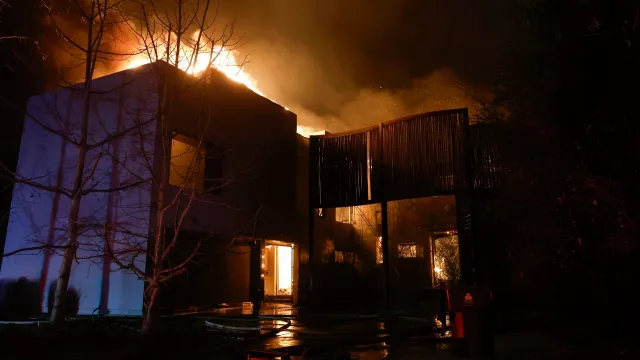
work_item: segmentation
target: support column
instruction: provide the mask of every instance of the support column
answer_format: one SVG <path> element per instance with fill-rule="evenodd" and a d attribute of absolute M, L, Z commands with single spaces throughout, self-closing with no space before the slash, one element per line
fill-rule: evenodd
<path fill-rule="evenodd" d="M 383 263 L 385 278 L 385 287 L 387 310 L 390 311 L 393 309 L 392 296 L 390 278 L 390 262 L 389 257 L 388 214 L 388 209 L 387 202 L 383 201 L 381 204 L 381 231 L 382 243 L 383 259 Z"/>
<path fill-rule="evenodd" d="M 475 282 L 475 266 L 473 237 L 471 220 L 470 201 L 469 196 L 464 193 L 458 193 L 456 196 L 456 202 L 458 237 L 460 264 L 460 283 L 467 286 L 472 286 Z"/>
<path fill-rule="evenodd" d="M 319 154 L 317 149 L 318 137 L 310 136 L 309 142 L 308 175 L 309 173 L 308 184 L 309 183 L 307 204 L 308 212 L 308 235 L 308 257 L 306 266 L 308 275 L 306 281 L 307 286 L 306 293 L 307 302 L 312 302 L 314 289 L 313 279 L 314 277 L 314 268 L 315 228 L 315 219 L 316 209 L 314 207 L 318 200 L 317 196 L 318 192 L 317 173 L 317 163 Z"/>
<path fill-rule="evenodd" d="M 460 131 L 456 136 L 454 131 L 454 137 L 453 141 L 458 152 L 457 157 L 457 166 L 455 186 L 456 188 L 456 211 L 460 260 L 460 283 L 469 286 L 473 285 L 476 281 L 475 266 L 475 258 L 474 249 L 472 208 L 474 179 L 473 174 L 473 163 L 472 159 L 473 155 L 469 137 L 469 125 L 468 112 L 465 111 L 463 118 L 459 124 Z"/>
<path fill-rule="evenodd" d="M 390 275 L 389 239 L 388 222 L 388 209 L 386 187 L 386 163 L 384 160 L 384 124 L 381 123 L 379 127 L 379 132 L 378 145 L 380 160 L 380 169 L 378 173 L 378 179 L 381 191 L 380 197 L 381 201 L 381 230 L 383 258 L 383 263 L 385 278 L 386 302 L 388 312 L 393 309 Z"/>
<path fill-rule="evenodd" d="M 262 265 L 263 243 L 264 242 L 257 240 L 250 242 L 251 249 L 250 254 L 250 298 L 253 305 L 253 315 L 259 315 L 260 306 L 261 306 L 264 299 L 264 282 Z"/>

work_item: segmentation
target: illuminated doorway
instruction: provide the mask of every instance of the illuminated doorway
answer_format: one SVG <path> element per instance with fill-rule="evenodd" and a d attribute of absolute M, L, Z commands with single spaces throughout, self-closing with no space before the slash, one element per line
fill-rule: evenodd
<path fill-rule="evenodd" d="M 265 295 L 267 300 L 281 300 L 292 301 L 293 279 L 293 259 L 294 253 L 291 245 L 284 245 L 266 244 L 265 249 L 263 262 L 264 268 L 264 285 Z"/>

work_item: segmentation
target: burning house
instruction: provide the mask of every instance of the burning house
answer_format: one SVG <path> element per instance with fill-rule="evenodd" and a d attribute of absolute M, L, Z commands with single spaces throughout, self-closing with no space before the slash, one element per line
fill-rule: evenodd
<path fill-rule="evenodd" d="M 35 96 L 29 100 L 18 164 L 17 178 L 4 254 L 31 247 L 40 249 L 6 257 L 0 270 L 0 278 L 26 277 L 39 283 L 41 304 L 47 304 L 46 288 L 57 278 L 69 229 L 70 195 L 79 149 L 76 136 L 83 110 L 89 115 L 87 164 L 80 212 L 79 245 L 69 284 L 80 292 L 80 313 L 141 314 L 145 282 L 140 279 L 151 271 L 153 238 L 166 242 L 162 258 L 168 268 L 180 273 L 163 285 L 156 305 L 169 311 L 193 307 L 261 300 L 281 300 L 298 303 L 379 308 L 386 302 L 413 309 L 421 291 L 442 281 L 469 280 L 481 272 L 471 236 L 472 199 L 481 190 L 493 187 L 494 155 L 482 144 L 478 126 L 469 126 L 467 109 L 421 114 L 346 133 L 304 137 L 298 134 L 296 115 L 212 68 L 195 77 L 163 62 L 155 62 L 93 80 L 90 107 L 83 108 L 85 91 L 70 88 Z"/>
<path fill-rule="evenodd" d="M 157 62 L 94 79 L 89 109 L 82 109 L 84 91 L 67 88 L 33 97 L 29 100 L 19 156 L 17 177 L 4 252 L 9 253 L 22 248 L 44 246 L 41 250 L 24 252 L 4 259 L 0 274 L 2 278 L 28 277 L 40 283 L 41 303 L 47 304 L 45 288 L 57 278 L 62 259 L 60 249 L 66 242 L 71 201 L 68 195 L 78 158 L 77 131 L 83 110 L 89 112 L 87 170 L 80 210 L 79 244 L 69 284 L 81 293 L 80 313 L 141 314 L 145 283 L 124 264 L 149 272 L 149 241 L 159 231 L 166 233 L 169 239 L 178 233 L 174 251 L 167 252 L 166 263 L 185 264 L 185 271 L 167 283 L 159 295 L 158 306 L 171 309 L 249 301 L 250 295 L 297 300 L 298 238 L 301 230 L 296 223 L 297 115 L 213 70 L 203 76 L 193 77 L 163 62 Z M 167 206 L 162 218 L 158 219 L 159 197 Z M 164 143 L 160 134 L 171 134 L 171 143 Z"/>

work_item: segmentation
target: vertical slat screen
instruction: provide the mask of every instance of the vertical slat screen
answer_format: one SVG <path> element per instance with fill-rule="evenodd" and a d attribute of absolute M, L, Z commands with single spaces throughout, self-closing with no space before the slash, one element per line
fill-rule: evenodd
<path fill-rule="evenodd" d="M 316 208 L 351 206 L 383 201 L 390 201 L 411 198 L 451 194 L 470 187 L 493 186 L 490 169 L 495 167 L 496 152 L 486 146 L 479 131 L 473 126 L 469 126 L 467 109 L 457 109 L 417 115 L 384 123 L 380 126 L 343 134 L 312 136 L 310 143 L 311 168 L 311 206 Z M 479 170 L 481 174 L 469 173 L 474 168 Z"/>

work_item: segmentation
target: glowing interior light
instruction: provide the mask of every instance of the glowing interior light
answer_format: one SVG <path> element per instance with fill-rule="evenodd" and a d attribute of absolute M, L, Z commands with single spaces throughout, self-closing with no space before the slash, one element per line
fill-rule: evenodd
<path fill-rule="evenodd" d="M 278 246 L 276 249 L 277 253 L 278 265 L 278 284 L 279 290 L 283 289 L 290 293 L 292 285 L 292 248 L 288 246 Z"/>

